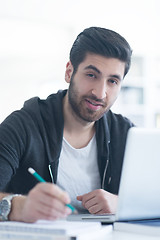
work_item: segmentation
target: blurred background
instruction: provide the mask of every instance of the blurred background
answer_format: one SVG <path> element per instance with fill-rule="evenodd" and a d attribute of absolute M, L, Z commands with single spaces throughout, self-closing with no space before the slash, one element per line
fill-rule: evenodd
<path fill-rule="evenodd" d="M 0 123 L 13 111 L 19 109 L 23 106 L 24 101 L 34 96 L 45 98 L 59 89 L 63 89 L 68 87 L 65 83 L 64 78 L 65 66 L 69 58 L 69 52 L 73 42 L 78 34 L 86 27 L 97 26 L 108 28 L 116 31 L 126 38 L 133 50 L 133 54 L 131 70 L 124 80 L 122 90 L 118 99 L 112 110 L 128 117 L 136 124 L 143 127 L 160 127 L 160 57 L 160 0 L 78 0 L 0 0 Z"/>

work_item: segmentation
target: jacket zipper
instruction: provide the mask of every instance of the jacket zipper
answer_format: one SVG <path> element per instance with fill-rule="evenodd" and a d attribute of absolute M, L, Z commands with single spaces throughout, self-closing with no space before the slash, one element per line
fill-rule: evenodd
<path fill-rule="evenodd" d="M 52 183 L 54 183 L 53 174 L 52 175 L 51 165 L 48 166 L 51 179 Z"/>
<path fill-rule="evenodd" d="M 102 187 L 103 190 L 104 188 L 104 184 L 106 173 L 108 168 L 109 160 L 107 159 L 105 168 L 103 176 Z"/>
<path fill-rule="evenodd" d="M 109 145 L 110 141 L 108 141 L 107 149 L 108 147 L 107 151 L 108 149 L 108 158 L 106 162 L 105 169 L 103 175 L 102 188 L 102 189 L 106 190 L 104 188 L 104 184 L 107 170 L 108 169 L 109 161 Z M 110 176 L 109 179 L 108 184 L 110 184 L 111 178 Z"/>

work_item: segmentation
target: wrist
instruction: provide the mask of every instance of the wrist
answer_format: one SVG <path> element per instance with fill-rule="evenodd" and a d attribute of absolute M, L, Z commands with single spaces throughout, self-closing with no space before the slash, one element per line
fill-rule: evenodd
<path fill-rule="evenodd" d="M 10 213 L 8 217 L 8 220 L 13 221 L 23 221 L 22 216 L 23 216 L 22 211 L 23 211 L 24 201 L 26 200 L 26 196 L 20 195 L 16 196 L 12 199 L 11 209 Z"/>

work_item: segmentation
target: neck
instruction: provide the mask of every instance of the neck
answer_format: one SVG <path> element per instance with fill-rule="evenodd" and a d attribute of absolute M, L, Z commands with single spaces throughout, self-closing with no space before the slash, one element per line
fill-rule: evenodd
<path fill-rule="evenodd" d="M 64 123 L 64 133 L 63 133 L 65 138 L 73 147 L 80 148 L 86 146 L 93 136 L 95 132 L 94 123 L 95 122 L 87 122 L 77 116 L 72 109 L 68 101 L 68 94 L 65 95 L 63 105 Z"/>

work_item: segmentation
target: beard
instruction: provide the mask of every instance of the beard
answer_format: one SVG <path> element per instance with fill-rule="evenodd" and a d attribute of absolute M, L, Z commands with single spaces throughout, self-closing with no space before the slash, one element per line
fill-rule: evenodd
<path fill-rule="evenodd" d="M 73 113 L 80 119 L 86 122 L 93 122 L 99 120 L 109 109 L 109 107 L 107 107 L 107 103 L 100 99 L 96 99 L 98 98 L 94 95 L 86 95 L 80 96 L 78 89 L 76 86 L 74 79 L 74 73 L 71 78 L 70 84 L 68 90 L 68 100 L 71 107 Z M 86 99 L 88 99 L 93 100 L 98 102 L 103 105 L 102 106 L 100 110 L 96 111 L 93 110 L 89 108 L 87 108 L 86 103 Z"/>

